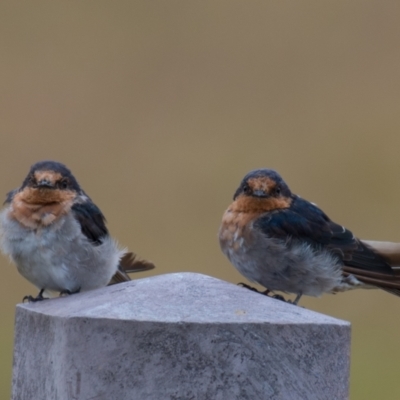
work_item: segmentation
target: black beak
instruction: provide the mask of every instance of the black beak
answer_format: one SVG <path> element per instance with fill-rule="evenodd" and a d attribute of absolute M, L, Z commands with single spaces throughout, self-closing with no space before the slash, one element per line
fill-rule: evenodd
<path fill-rule="evenodd" d="M 264 198 L 268 197 L 268 195 L 264 190 L 258 189 L 259 190 L 254 190 L 252 194 L 254 195 L 252 196 Z"/>
<path fill-rule="evenodd" d="M 45 179 L 42 180 L 37 183 L 37 187 L 40 188 L 50 188 L 50 189 L 54 188 L 54 185 L 49 180 Z"/>

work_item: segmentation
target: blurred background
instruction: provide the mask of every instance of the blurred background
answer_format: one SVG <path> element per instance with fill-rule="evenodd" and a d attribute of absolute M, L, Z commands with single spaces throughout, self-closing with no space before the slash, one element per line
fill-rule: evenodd
<path fill-rule="evenodd" d="M 220 219 L 243 175 L 252 169 L 262 167 L 278 169 L 295 193 L 318 204 L 330 217 L 364 239 L 400 241 L 400 74 L 400 3 L 396 1 L 234 1 L 97 1 L 85 2 L 22 1 L 0 4 L 0 194 L 19 186 L 32 163 L 46 158 L 66 163 L 106 216 L 111 233 L 124 245 L 157 263 L 158 269 L 150 273 L 137 274 L 136 278 L 177 271 L 196 271 L 235 283 L 244 280 L 221 254 L 217 238 Z M 400 299 L 381 291 L 361 291 L 301 300 L 301 306 L 352 322 L 351 399 L 400 399 L 399 363 Z M 14 312 L 22 297 L 38 291 L 18 274 L 15 268 L 2 255 L 0 291 L 0 399 L 10 398 Z"/>

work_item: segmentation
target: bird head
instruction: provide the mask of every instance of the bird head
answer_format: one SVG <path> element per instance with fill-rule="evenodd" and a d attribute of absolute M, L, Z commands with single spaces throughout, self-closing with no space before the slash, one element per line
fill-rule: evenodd
<path fill-rule="evenodd" d="M 78 183 L 75 178 L 67 167 L 59 162 L 51 161 L 42 161 L 33 165 L 18 191 L 22 200 L 28 203 L 39 204 L 58 203 L 67 199 L 71 199 L 78 195 L 83 193 Z"/>
<path fill-rule="evenodd" d="M 259 169 L 250 172 L 244 177 L 235 193 L 233 198 L 234 202 L 244 209 L 266 211 L 270 211 L 279 208 L 289 208 L 292 198 L 292 194 L 288 186 L 276 171 L 269 169 Z"/>

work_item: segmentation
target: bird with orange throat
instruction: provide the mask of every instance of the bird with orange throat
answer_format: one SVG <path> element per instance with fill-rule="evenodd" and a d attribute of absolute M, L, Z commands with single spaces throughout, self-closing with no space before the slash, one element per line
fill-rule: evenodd
<path fill-rule="evenodd" d="M 219 232 L 219 238 L 221 249 L 235 267 L 248 279 L 261 285 L 267 289 L 265 294 L 275 291 L 281 291 L 297 295 L 293 303 L 297 304 L 302 295 L 319 296 L 325 293 L 334 293 L 356 288 L 381 288 L 400 297 L 400 245 L 395 243 L 362 241 L 354 236 L 351 231 L 333 221 L 316 205 L 291 192 L 290 188 L 276 171 L 269 169 L 260 169 L 249 172 L 242 180 L 233 197 L 233 201 L 224 214 Z"/>
<path fill-rule="evenodd" d="M 4 210 L 0 213 L 1 249 L 15 263 L 20 274 L 37 287 L 40 291 L 36 297 L 25 296 L 24 300 L 37 301 L 45 299 L 43 295 L 45 291 L 55 291 L 61 294 L 70 294 L 99 288 L 111 284 L 130 280 L 127 272 L 138 272 L 153 269 L 154 265 L 119 247 L 109 233 L 105 223 L 105 217 L 80 186 L 68 168 L 59 162 L 51 161 L 42 161 L 33 165 L 20 187 L 7 194 Z"/>

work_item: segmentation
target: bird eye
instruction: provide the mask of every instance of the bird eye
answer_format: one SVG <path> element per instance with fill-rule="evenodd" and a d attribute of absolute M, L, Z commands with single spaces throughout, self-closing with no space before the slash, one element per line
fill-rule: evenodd
<path fill-rule="evenodd" d="M 247 185 L 246 184 L 243 188 L 243 192 L 246 194 L 250 194 L 251 192 L 251 188 Z"/>
<path fill-rule="evenodd" d="M 62 189 L 66 189 L 68 186 L 68 181 L 67 179 L 63 179 L 60 183 L 61 190 Z"/>
<path fill-rule="evenodd" d="M 276 187 L 275 190 L 275 195 L 280 195 L 281 193 L 281 188 L 280 187 Z"/>

